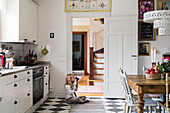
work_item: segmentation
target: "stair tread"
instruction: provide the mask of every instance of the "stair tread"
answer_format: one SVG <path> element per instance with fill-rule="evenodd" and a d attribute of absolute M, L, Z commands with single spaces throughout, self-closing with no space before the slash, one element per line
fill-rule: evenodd
<path fill-rule="evenodd" d="M 94 53 L 97 54 L 105 54 L 103 53 L 99 52 L 101 53 Z"/>
<path fill-rule="evenodd" d="M 90 80 L 88 81 L 99 82 L 104 82 L 104 80 L 96 79 L 92 79 L 94 80 Z"/>
<path fill-rule="evenodd" d="M 102 62 L 93 62 L 93 64 L 105 64 Z"/>
<path fill-rule="evenodd" d="M 104 74 L 92 74 L 95 76 L 104 76 Z"/>
<path fill-rule="evenodd" d="M 104 70 L 104 68 L 92 68 L 95 70 Z"/>
<path fill-rule="evenodd" d="M 97 59 L 104 59 L 104 57 L 94 57 Z"/>

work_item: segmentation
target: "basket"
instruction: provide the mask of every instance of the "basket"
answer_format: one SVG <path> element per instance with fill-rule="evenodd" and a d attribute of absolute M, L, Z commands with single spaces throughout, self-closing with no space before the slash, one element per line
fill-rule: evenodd
<path fill-rule="evenodd" d="M 155 80 L 161 79 L 161 73 L 156 73 L 154 74 L 148 74 L 144 75 L 146 76 L 146 79 L 150 79 Z"/>

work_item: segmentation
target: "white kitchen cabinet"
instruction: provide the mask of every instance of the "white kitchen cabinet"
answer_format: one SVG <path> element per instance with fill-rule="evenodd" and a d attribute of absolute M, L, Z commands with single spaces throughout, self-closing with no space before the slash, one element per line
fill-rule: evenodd
<path fill-rule="evenodd" d="M 6 12 L 2 12 L 1 21 L 2 21 L 1 30 L 2 35 L 1 36 L 1 41 L 10 42 L 17 42 L 26 39 L 31 42 L 36 41 L 37 43 L 37 5 L 32 2 L 30 1 L 32 0 L 7 0 L 7 5 Z"/>
<path fill-rule="evenodd" d="M 1 104 L 2 109 L 2 113 L 23 113 L 27 111 L 33 104 L 33 85 L 32 87 L 33 81 L 32 74 L 32 70 L 26 70 L 28 71 L 24 71 L 9 75 L 7 75 L 3 77 L 0 78 L 2 91 L 2 106 Z"/>
<path fill-rule="evenodd" d="M 50 74 L 49 66 L 44 66 L 44 98 L 49 92 L 49 72 Z"/>

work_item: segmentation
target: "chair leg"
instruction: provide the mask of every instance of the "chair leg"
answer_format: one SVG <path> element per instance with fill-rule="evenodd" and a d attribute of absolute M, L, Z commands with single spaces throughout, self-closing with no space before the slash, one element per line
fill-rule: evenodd
<path fill-rule="evenodd" d="M 129 106 L 127 102 L 126 109 L 126 113 L 129 113 Z"/>
<path fill-rule="evenodd" d="M 133 112 L 132 111 L 132 106 L 130 106 L 130 108 L 129 113 Z"/>
<path fill-rule="evenodd" d="M 157 113 L 157 110 L 155 106 L 154 109 L 154 113 Z"/>
<path fill-rule="evenodd" d="M 152 108 L 153 107 L 149 106 L 149 112 L 152 113 Z"/>
<path fill-rule="evenodd" d="M 127 102 L 125 102 L 124 113 L 126 113 Z"/>
<path fill-rule="evenodd" d="M 162 106 L 162 109 L 163 113 L 165 113 L 165 110 Z"/>
<path fill-rule="evenodd" d="M 161 113 L 161 106 L 159 104 L 159 113 Z"/>
<path fill-rule="evenodd" d="M 146 106 L 146 107 L 146 112 L 148 113 L 150 112 L 148 112 L 149 110 L 148 106 Z"/>

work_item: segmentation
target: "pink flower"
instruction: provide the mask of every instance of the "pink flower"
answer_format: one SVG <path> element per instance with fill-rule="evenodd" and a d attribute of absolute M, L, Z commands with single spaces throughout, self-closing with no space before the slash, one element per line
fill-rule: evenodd
<path fill-rule="evenodd" d="M 160 61 L 159 64 L 162 65 L 164 63 Z"/>
<path fill-rule="evenodd" d="M 164 59 L 164 62 L 167 62 L 165 63 L 169 62 L 169 59 Z"/>

